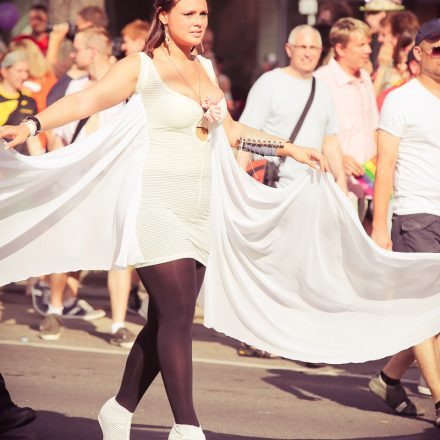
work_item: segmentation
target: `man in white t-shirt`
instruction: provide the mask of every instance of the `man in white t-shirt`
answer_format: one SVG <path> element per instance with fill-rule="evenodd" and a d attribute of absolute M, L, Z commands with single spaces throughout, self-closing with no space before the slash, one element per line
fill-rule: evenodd
<path fill-rule="evenodd" d="M 423 24 L 417 35 L 413 54 L 420 63 L 420 76 L 392 92 L 386 98 L 381 112 L 379 125 L 377 169 L 374 196 L 374 212 L 372 238 L 381 247 L 399 252 L 440 252 L 440 63 L 440 18 Z M 412 362 L 416 359 L 433 397 L 436 411 L 435 425 L 440 427 L 440 357 L 437 337 L 433 337 L 392 357 L 380 373 L 370 380 L 370 389 L 398 413 L 406 415 L 416 415 L 415 407 L 409 400 L 399 381 Z M 393 192 L 394 198 L 391 237 L 388 231 L 387 221 L 390 196 Z"/>
<path fill-rule="evenodd" d="M 261 75 L 254 84 L 249 92 L 245 108 L 239 121 L 253 128 L 262 130 L 268 133 L 285 138 L 290 137 L 307 103 L 311 90 L 313 73 L 318 63 L 322 49 L 322 43 L 320 33 L 314 28 L 307 25 L 300 25 L 292 30 L 286 44 L 286 52 L 291 61 L 287 67 L 274 69 Z M 330 93 L 326 85 L 321 80 L 316 80 L 315 96 L 312 104 L 294 143 L 301 146 L 318 148 L 322 150 L 328 161 L 332 173 L 336 181 L 343 191 L 347 192 L 346 179 L 343 167 L 342 155 L 337 136 L 338 126 Z M 300 171 L 306 167 L 290 158 L 280 162 L 279 158 L 265 158 L 280 164 L 279 169 L 277 187 L 284 187 L 291 184 Z M 248 356 L 270 357 L 271 355 L 248 346 L 242 343 L 237 354 Z M 237 159 L 241 167 L 246 169 L 251 158 L 251 154 L 239 151 Z"/>
<path fill-rule="evenodd" d="M 318 63 L 322 48 L 322 42 L 319 32 L 313 27 L 306 25 L 300 25 L 292 30 L 286 44 L 286 52 L 290 59 L 289 66 L 282 68 L 277 68 L 263 74 L 255 83 L 250 90 L 244 110 L 240 118 L 240 122 L 257 129 L 285 138 L 290 138 L 292 132 L 303 111 L 310 94 L 313 73 Z M 339 186 L 346 192 L 346 180 L 342 163 L 342 155 L 337 136 L 338 126 L 330 92 L 322 81 L 317 80 L 315 94 L 312 104 L 294 143 L 301 146 L 314 147 L 322 150 L 328 161 L 332 172 Z M 280 164 L 278 187 L 287 186 L 304 166 L 290 158 Z M 238 159 L 242 167 L 246 167 L 249 160 L 249 154 L 240 152 Z"/>

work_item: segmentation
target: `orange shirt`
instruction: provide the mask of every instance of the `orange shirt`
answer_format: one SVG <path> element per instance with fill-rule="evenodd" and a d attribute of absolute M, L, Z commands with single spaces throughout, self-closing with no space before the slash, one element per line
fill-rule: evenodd
<path fill-rule="evenodd" d="M 40 78 L 31 78 L 30 81 L 36 83 L 41 87 L 40 91 L 36 92 L 31 91 L 30 94 L 35 100 L 37 104 L 37 109 L 40 113 L 46 106 L 46 102 L 47 96 L 49 92 L 53 86 L 58 80 L 55 74 L 50 70 L 46 75 Z"/>
<path fill-rule="evenodd" d="M 36 103 L 37 107 L 37 112 L 40 112 L 48 106 L 46 104 L 47 96 L 49 92 L 58 80 L 55 74 L 51 70 L 47 74 L 40 78 L 30 78 L 29 81 L 39 85 L 42 88 L 37 92 L 29 91 L 29 95 L 33 97 Z M 45 133 L 40 133 L 39 136 L 43 148 L 47 148 L 47 137 Z"/>

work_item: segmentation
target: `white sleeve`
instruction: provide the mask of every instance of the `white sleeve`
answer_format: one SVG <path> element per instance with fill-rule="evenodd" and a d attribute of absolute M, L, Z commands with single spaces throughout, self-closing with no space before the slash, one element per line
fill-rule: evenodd
<path fill-rule="evenodd" d="M 269 116 L 272 98 L 272 87 L 269 74 L 271 73 L 269 72 L 262 75 L 253 85 L 250 90 L 247 98 L 245 107 L 239 121 L 240 122 L 256 129 L 263 129 L 263 128 Z"/>
<path fill-rule="evenodd" d="M 378 128 L 387 132 L 397 137 L 401 138 L 404 136 L 405 128 L 405 120 L 404 107 L 398 98 L 395 93 L 392 92 L 386 97 L 380 113 L 380 116 Z"/>

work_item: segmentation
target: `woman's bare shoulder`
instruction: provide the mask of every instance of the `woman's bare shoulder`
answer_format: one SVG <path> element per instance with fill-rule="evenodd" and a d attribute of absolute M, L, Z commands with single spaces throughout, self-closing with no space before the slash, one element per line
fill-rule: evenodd
<path fill-rule="evenodd" d="M 145 56 L 148 60 L 149 57 L 145 54 L 139 53 L 135 53 L 129 55 L 118 61 L 114 64 L 110 70 L 110 75 L 113 79 L 115 75 L 119 78 L 119 82 L 123 79 L 127 80 L 136 80 L 138 77 L 142 69 L 142 63 L 144 62 L 141 57 Z"/>

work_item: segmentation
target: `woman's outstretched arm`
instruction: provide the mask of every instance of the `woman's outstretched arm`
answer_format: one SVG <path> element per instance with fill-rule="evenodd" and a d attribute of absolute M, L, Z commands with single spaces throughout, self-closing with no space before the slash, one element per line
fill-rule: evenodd
<path fill-rule="evenodd" d="M 91 115 L 113 106 L 129 97 L 134 93 L 140 69 L 140 57 L 136 53 L 115 63 L 101 80 L 94 85 L 82 91 L 65 96 L 48 107 L 36 115 L 41 124 L 41 130 L 49 130 L 66 124 L 73 121 L 78 121 Z M 0 127 L 0 138 L 12 139 L 6 143 L 6 148 L 11 148 L 24 142 L 29 137 L 30 131 L 28 126 L 22 124 L 15 126 L 6 126 Z"/>
<path fill-rule="evenodd" d="M 314 168 L 319 168 L 324 172 L 329 171 L 329 166 L 326 159 L 322 153 L 315 149 L 296 146 L 289 140 L 255 129 L 233 120 L 229 113 L 224 123 L 225 131 L 231 146 L 238 149 L 262 155 L 283 156 L 289 156 L 298 161 Z"/>

